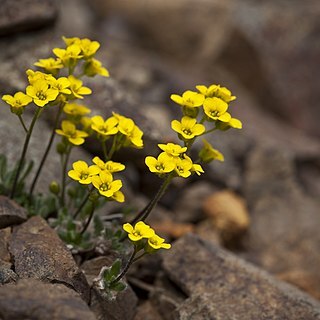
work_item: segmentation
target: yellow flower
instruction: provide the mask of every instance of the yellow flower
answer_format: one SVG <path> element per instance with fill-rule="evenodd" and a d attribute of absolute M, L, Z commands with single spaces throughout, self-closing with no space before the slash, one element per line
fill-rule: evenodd
<path fill-rule="evenodd" d="M 196 124 L 196 119 L 188 117 L 189 116 L 184 116 L 181 120 L 181 122 L 177 121 L 179 120 L 174 120 L 171 122 L 171 126 L 173 130 L 180 134 L 185 140 L 193 139 L 195 137 L 203 134 L 205 130 L 205 126 L 201 124 Z"/>
<path fill-rule="evenodd" d="M 105 77 L 109 77 L 109 73 L 107 69 L 103 67 L 102 68 L 102 63 L 96 59 L 93 58 L 91 59 L 85 63 L 84 68 L 84 72 L 86 76 L 92 77 L 96 75 L 100 75 Z"/>
<path fill-rule="evenodd" d="M 26 72 L 27 76 L 28 76 L 28 80 L 31 86 L 32 85 L 39 80 L 41 80 L 45 81 L 49 84 L 50 84 L 56 80 L 51 74 L 46 74 L 42 72 L 38 71 L 34 71 L 30 69 L 29 68 Z"/>
<path fill-rule="evenodd" d="M 96 41 L 92 41 L 86 38 L 82 39 L 81 38 L 80 45 L 81 51 L 83 55 L 86 59 L 91 57 L 96 53 L 100 46 L 100 43 Z"/>
<path fill-rule="evenodd" d="M 37 106 L 42 107 L 47 104 L 51 101 L 54 101 L 57 97 L 59 93 L 60 92 L 56 89 L 50 88 L 49 84 L 44 80 L 39 80 L 35 81 L 32 85 L 27 86 L 26 91 L 27 95 L 31 97 L 33 101 Z"/>
<path fill-rule="evenodd" d="M 145 162 L 151 172 L 160 174 L 172 172 L 175 168 L 175 160 L 174 160 L 164 152 L 162 152 L 158 157 L 158 159 L 155 158 L 151 156 L 147 156 L 145 159 Z"/>
<path fill-rule="evenodd" d="M 157 250 L 162 248 L 165 249 L 169 249 L 171 248 L 171 244 L 165 243 L 165 239 L 162 238 L 155 234 L 155 235 L 149 238 L 148 239 L 148 245 L 153 249 Z"/>
<path fill-rule="evenodd" d="M 128 135 L 131 133 L 135 125 L 133 120 L 132 119 L 121 116 L 118 119 L 118 131 L 127 136 Z"/>
<path fill-rule="evenodd" d="M 65 136 L 68 140 L 69 142 L 75 145 L 80 145 L 84 143 L 84 138 L 88 136 L 88 134 L 87 133 L 83 131 L 77 130 L 75 125 L 72 122 L 65 120 L 63 121 L 62 122 L 62 130 L 60 129 L 56 129 L 56 133 L 60 135 Z"/>
<path fill-rule="evenodd" d="M 188 157 L 183 158 L 185 159 L 177 158 L 176 159 L 176 163 L 175 170 L 178 175 L 179 176 L 185 178 L 189 177 L 191 174 L 191 170 L 193 165 L 192 160 Z"/>
<path fill-rule="evenodd" d="M 204 98 L 201 94 L 189 90 L 185 92 L 181 96 L 174 94 L 171 95 L 171 99 L 178 104 L 182 106 L 185 106 L 190 108 L 199 107 L 203 104 Z"/>
<path fill-rule="evenodd" d="M 82 116 L 80 120 L 80 122 L 82 126 L 82 130 L 90 134 L 91 134 L 92 130 L 91 125 L 92 125 L 92 121 L 90 117 L 88 117 Z"/>
<path fill-rule="evenodd" d="M 48 72 L 53 74 L 57 74 L 58 70 L 63 68 L 63 65 L 60 60 L 52 58 L 47 58 L 49 59 L 39 59 L 39 61 L 33 64 L 36 66 L 40 67 L 44 69 Z"/>
<path fill-rule="evenodd" d="M 127 135 L 127 139 L 134 147 L 138 148 L 142 148 L 143 146 L 143 141 L 142 139 L 143 133 L 138 126 L 135 125 L 133 128 L 133 130 Z"/>
<path fill-rule="evenodd" d="M 25 106 L 32 102 L 32 98 L 22 92 L 18 92 L 13 95 L 15 96 L 7 95 L 3 95 L 1 99 L 11 106 L 11 112 L 12 112 L 18 115 L 21 115 Z"/>
<path fill-rule="evenodd" d="M 80 160 L 75 162 L 72 164 L 73 170 L 68 171 L 68 176 L 82 184 L 90 184 L 91 182 L 91 177 L 98 174 L 99 174 L 100 169 L 93 165 L 91 166 L 87 166 L 89 165 L 85 162 Z"/>
<path fill-rule="evenodd" d="M 53 53 L 58 57 L 64 66 L 71 66 L 75 64 L 77 60 L 82 58 L 83 57 L 81 54 L 81 49 L 79 45 L 75 43 L 70 45 L 65 49 L 58 48 L 54 48 L 53 50 Z"/>
<path fill-rule="evenodd" d="M 199 157 L 203 162 L 208 163 L 214 160 L 222 161 L 222 162 L 224 161 L 224 157 L 222 153 L 212 147 L 212 146 L 207 140 L 203 139 L 203 141 L 204 147 L 200 150 L 199 155 Z"/>
<path fill-rule="evenodd" d="M 100 171 L 99 175 L 98 176 L 94 176 L 90 179 L 92 179 L 92 183 L 97 190 L 98 190 L 100 194 L 108 198 L 110 198 L 114 196 L 117 191 L 119 191 L 122 186 L 122 184 L 121 180 L 113 180 L 112 174 L 110 172 L 104 171 Z"/>
<path fill-rule="evenodd" d="M 118 123 L 117 119 L 116 119 L 113 117 L 108 118 L 106 121 L 100 116 L 95 116 L 91 118 L 92 123 L 91 126 L 92 129 L 103 136 L 113 135 L 117 133 L 118 131 L 117 125 Z"/>
<path fill-rule="evenodd" d="M 240 120 L 235 118 L 231 118 L 228 122 L 218 122 L 217 125 L 216 125 L 219 130 L 226 130 L 232 128 L 238 129 L 242 129 L 242 122 Z"/>
<path fill-rule="evenodd" d="M 64 106 L 63 110 L 65 113 L 74 116 L 82 116 L 90 113 L 91 111 L 90 109 L 83 105 L 82 105 L 75 103 L 68 103 Z"/>
<path fill-rule="evenodd" d="M 70 82 L 70 88 L 72 93 L 75 98 L 83 99 L 83 95 L 88 95 L 92 93 L 91 89 L 87 87 L 81 85 L 84 83 L 80 80 L 71 75 L 67 78 Z"/>
<path fill-rule="evenodd" d="M 199 92 L 202 94 L 206 97 L 216 97 L 221 99 L 227 103 L 228 103 L 236 99 L 236 97 L 232 95 L 231 91 L 225 87 L 221 87 L 220 85 L 214 85 L 214 84 L 208 87 L 207 87 L 203 85 L 199 85 L 195 87 L 199 90 Z"/>
<path fill-rule="evenodd" d="M 69 89 L 70 85 L 70 81 L 65 77 L 61 77 L 57 79 L 52 79 L 50 83 L 51 87 L 59 91 L 59 93 L 64 94 L 71 94 L 71 90 Z"/>
<path fill-rule="evenodd" d="M 75 44 L 79 45 L 81 41 L 80 38 L 76 37 L 68 38 L 63 36 L 62 38 L 66 45 L 69 46 Z"/>
<path fill-rule="evenodd" d="M 158 144 L 158 146 L 161 150 L 165 151 L 168 155 L 175 157 L 179 157 L 182 154 L 187 151 L 187 147 L 182 147 L 179 145 L 172 143 L 169 143 L 165 144 Z"/>
<path fill-rule="evenodd" d="M 195 172 L 199 177 L 203 172 L 204 174 L 204 171 L 201 165 L 199 164 L 193 164 L 191 170 L 193 172 Z"/>
<path fill-rule="evenodd" d="M 231 115 L 227 112 L 228 106 L 226 102 L 219 98 L 214 97 L 212 98 L 207 98 L 204 102 L 203 106 L 205 114 L 210 118 L 214 120 L 219 120 L 223 122 L 227 122 L 231 119 Z"/>
<path fill-rule="evenodd" d="M 134 227 L 129 223 L 124 224 L 123 226 L 124 232 L 125 230 L 128 234 L 129 239 L 134 242 L 138 241 L 144 238 L 148 238 L 146 239 L 153 237 L 155 234 L 154 230 L 148 225 L 143 222 L 144 221 L 140 221 L 136 223 Z"/>
<path fill-rule="evenodd" d="M 125 169 L 125 165 L 122 164 L 117 162 L 109 161 L 105 162 L 100 159 L 98 156 L 94 157 L 92 161 L 101 171 L 105 170 L 111 173 L 123 171 Z"/>
<path fill-rule="evenodd" d="M 111 198 L 116 201 L 122 203 L 125 201 L 125 197 L 123 193 L 120 191 L 116 191 L 112 196 Z"/>

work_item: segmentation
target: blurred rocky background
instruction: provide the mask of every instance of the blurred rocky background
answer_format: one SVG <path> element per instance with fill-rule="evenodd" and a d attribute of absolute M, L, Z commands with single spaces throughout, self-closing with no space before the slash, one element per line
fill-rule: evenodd
<path fill-rule="evenodd" d="M 177 241 L 171 253 L 151 257 L 133 267 L 128 280 L 133 289 L 128 295 L 129 302 L 139 297 L 139 308 L 123 313 L 126 304 L 116 307 L 111 319 L 164 319 L 320 319 L 319 303 L 314 299 L 320 299 L 320 125 L 320 6 L 318 0 L 277 0 L 265 1 L 243 0 L 70 0 L 66 1 L 44 0 L 3 0 L 0 7 L 0 94 L 12 93 L 26 86 L 25 70 L 40 58 L 48 58 L 53 47 L 62 45 L 61 35 L 87 37 L 102 42 L 98 57 L 109 70 L 112 78 L 87 81 L 95 93 L 85 101 L 97 113 L 106 116 L 115 111 L 134 118 L 145 132 L 146 148 L 141 152 L 120 154 L 118 159 L 127 163 L 127 197 L 130 204 L 140 209 L 159 186 L 160 181 L 145 170 L 144 155 L 156 154 L 158 142 L 175 141 L 175 135 L 170 128 L 170 122 L 180 111 L 170 100 L 170 93 L 178 94 L 199 84 L 219 83 L 230 88 L 237 98 L 232 107 L 232 113 L 243 121 L 243 130 L 215 133 L 209 141 L 225 155 L 225 163 L 214 163 L 204 167 L 206 174 L 188 181 L 176 181 L 161 202 L 150 221 L 160 233 Z M 1 153 L 6 153 L 10 160 L 16 160 L 16 150 L 22 134 L 17 120 L 2 101 L 0 107 Z M 13 319 L 9 302 L 18 289 L 13 285 L 0 292 L 0 296 L 7 294 L 1 306 L 3 319 Z M 40 185 L 40 191 L 57 175 L 58 160 L 51 158 L 47 175 Z M 100 151 L 91 143 L 78 151 L 78 157 L 87 158 Z M 37 135 L 41 137 L 50 132 L 50 118 L 39 123 Z M 34 141 L 31 152 L 36 162 L 41 146 Z M 0 233 L 0 244 L 8 239 L 8 231 Z M 28 283 L 20 281 L 20 288 L 28 287 Z M 97 318 L 104 319 L 101 313 L 94 311 Z M 78 313 L 75 319 L 82 319 Z"/>

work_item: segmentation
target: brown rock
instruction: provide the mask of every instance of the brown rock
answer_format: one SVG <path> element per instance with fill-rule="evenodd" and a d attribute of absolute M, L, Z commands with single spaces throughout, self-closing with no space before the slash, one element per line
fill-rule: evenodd
<path fill-rule="evenodd" d="M 44 283 L 34 279 L 22 279 L 16 283 L 18 284 L 11 284 L 0 286 L 0 318 L 4 320 L 19 320 L 23 319 L 42 320 L 95 320 L 95 317 L 86 304 L 77 293 L 61 284 L 54 284 Z"/>
<path fill-rule="evenodd" d="M 6 262 L 11 263 L 11 257 L 8 248 L 9 241 L 11 236 L 11 229 L 9 228 L 5 228 L 7 229 L 1 229 L 0 232 L 0 265 L 2 261 L 3 262 Z"/>
<path fill-rule="evenodd" d="M 204 240 L 210 242 L 211 242 L 216 245 L 221 245 L 221 240 L 222 242 L 221 235 L 212 220 L 212 219 L 207 218 L 199 223 L 195 226 L 195 231 L 194 233 L 196 234 Z"/>
<path fill-rule="evenodd" d="M 246 258 L 274 274 L 279 275 L 284 279 L 319 298 L 320 278 L 318 270 L 320 263 L 320 257 L 318 253 L 320 249 L 320 236 L 319 229 L 320 223 L 319 208 L 320 204 L 319 199 L 308 196 L 297 182 L 293 155 L 283 150 L 279 150 L 272 148 L 254 148 L 247 161 L 244 184 L 245 194 L 251 213 L 251 223 L 246 241 Z"/>
<path fill-rule="evenodd" d="M 163 264 L 166 274 L 189 298 L 176 309 L 173 319 L 215 319 L 219 320 L 230 319 L 245 319 L 249 320 L 266 319 L 288 319 L 292 320 L 299 319 L 320 319 L 320 304 L 309 296 L 290 286 L 276 280 L 265 272 L 247 263 L 222 249 L 209 244 L 190 234 L 178 240 L 174 245 L 172 249 L 165 253 Z"/>
<path fill-rule="evenodd" d="M 194 225 L 189 223 L 178 223 L 174 222 L 171 220 L 164 220 L 164 221 L 152 224 L 152 228 L 156 230 L 157 234 L 169 236 L 173 238 L 179 238 L 184 235 L 186 234 L 194 231 Z"/>
<path fill-rule="evenodd" d="M 231 20 L 229 1 L 217 1 L 203 0 L 199 1 L 195 7 L 193 1 L 181 0 L 172 1 L 166 0 L 162 1 L 158 0 L 140 1 L 141 0 L 121 1 L 107 1 L 97 0 L 93 1 L 99 14 L 112 15 L 116 14 L 128 22 L 131 29 L 135 28 L 139 37 L 145 41 L 144 43 L 180 61 L 195 61 L 204 60 L 208 58 L 212 59 L 219 52 L 231 29 L 230 18 Z"/>
<path fill-rule="evenodd" d="M 20 278 L 33 278 L 45 281 L 62 283 L 78 292 L 83 299 L 88 302 L 90 294 L 88 284 L 84 275 L 77 266 L 70 252 L 65 246 L 58 236 L 41 217 L 35 216 L 14 230 L 10 243 L 10 251 L 14 261 L 15 270 Z"/>
<path fill-rule="evenodd" d="M 203 205 L 203 209 L 206 214 L 211 218 L 218 231 L 221 235 L 224 240 L 227 241 L 242 235 L 248 228 L 250 223 L 249 215 L 246 207 L 244 199 L 235 194 L 235 193 L 228 190 L 224 190 L 213 194 L 206 199 Z"/>
<path fill-rule="evenodd" d="M 0 196 L 0 229 L 5 228 L 12 225 L 19 224 L 23 222 L 27 219 L 27 213 L 25 209 L 21 207 L 15 202 L 8 198 L 4 196 Z"/>
<path fill-rule="evenodd" d="M 163 319 L 152 304 L 151 302 L 147 301 L 143 303 L 137 308 L 137 312 L 134 318 L 134 320 L 161 320 Z"/>
<path fill-rule="evenodd" d="M 3 1 L 1 5 L 0 12 L 0 35 L 10 35 L 17 32 L 25 31 L 42 27 L 48 25 L 52 24 L 55 20 L 57 16 L 57 5 L 56 1 L 52 0 L 12 0 L 8 1 Z"/>

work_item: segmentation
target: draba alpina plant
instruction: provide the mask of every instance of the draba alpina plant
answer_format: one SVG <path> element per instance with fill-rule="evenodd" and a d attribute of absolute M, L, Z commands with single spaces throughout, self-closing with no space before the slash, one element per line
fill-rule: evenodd
<path fill-rule="evenodd" d="M 146 206 L 130 221 L 124 223 L 122 228 L 114 223 L 107 225 L 95 214 L 96 209 L 110 201 L 125 202 L 125 194 L 121 191 L 123 184 L 119 174 L 126 169 L 124 164 L 113 161 L 114 154 L 124 147 L 143 148 L 143 133 L 134 120 L 114 112 L 108 118 L 104 115 L 89 116 L 91 109 L 82 103 L 86 95 L 92 94 L 92 90 L 84 84 L 84 78 L 98 76 L 109 77 L 109 72 L 95 56 L 100 46 L 99 42 L 86 39 L 63 37 L 65 48 L 53 48 L 53 57 L 38 60 L 34 65 L 42 71 L 29 69 L 26 71 L 28 82 L 25 92 L 18 92 L 13 95 L 5 95 L 1 98 L 10 106 L 11 112 L 17 116 L 25 133 L 24 142 L 17 165 L 9 166 L 4 155 L 0 156 L 0 193 L 11 197 L 27 209 L 30 215 L 41 215 L 49 221 L 73 253 L 91 249 L 101 237 L 110 240 L 113 248 L 123 253 L 124 240 L 128 239 L 132 246 L 132 250 L 123 267 L 119 258 L 109 267 L 103 267 L 94 282 L 94 287 L 110 298 L 114 297 L 116 292 L 125 289 L 127 285 L 121 280 L 133 262 L 160 249 L 170 249 L 171 245 L 158 235 L 145 221 L 167 189 L 173 179 L 178 177 L 183 178 L 204 173 L 202 165 L 215 160 L 224 161 L 223 154 L 216 149 L 203 137 L 217 130 L 242 129 L 241 121 L 232 117 L 229 111 L 229 104 L 236 99 L 228 88 L 217 85 L 197 85 L 195 91 L 185 91 L 182 95 L 172 94 L 171 98 L 181 109 L 182 118 L 171 121 L 171 128 L 177 135 L 180 143 L 157 144 L 161 152 L 157 157 L 146 156 L 145 163 L 149 170 L 163 180 L 159 190 Z M 55 112 L 52 131 L 37 168 L 33 171 L 33 163 L 27 160 L 28 147 L 38 119 L 48 108 Z M 60 157 L 61 169 L 60 181 L 52 181 L 47 194 L 34 193 L 40 174 L 46 175 L 46 161 L 55 138 L 61 138 L 56 147 L 56 155 Z M 89 163 L 81 159 L 70 164 L 69 158 L 73 149 L 85 143 L 88 136 L 96 140 L 101 146 L 102 159 L 95 155 Z M 196 139 L 202 139 L 203 145 L 196 160 L 191 159 L 191 150 Z M 33 110 L 33 117 L 29 124 L 25 122 L 24 113 L 26 108 Z M 109 221 L 118 221 L 119 216 L 110 214 Z M 32 174 L 30 185 L 26 185 L 26 178 Z M 93 221 L 93 228 L 88 228 Z"/>

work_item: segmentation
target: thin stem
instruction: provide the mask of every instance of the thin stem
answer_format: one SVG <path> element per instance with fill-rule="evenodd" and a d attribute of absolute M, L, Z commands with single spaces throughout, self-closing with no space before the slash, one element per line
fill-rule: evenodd
<path fill-rule="evenodd" d="M 62 168 L 62 182 L 61 195 L 60 202 L 61 206 L 64 206 L 65 201 L 65 197 L 66 179 L 66 174 L 68 162 L 70 155 L 72 147 L 72 145 L 71 145 L 67 148 L 66 152 Z"/>
<path fill-rule="evenodd" d="M 105 142 L 106 141 L 102 141 L 102 148 L 104 156 L 105 159 L 103 160 L 107 161 L 108 159 L 108 154 Z"/>
<path fill-rule="evenodd" d="M 27 129 L 25 124 L 21 115 L 18 115 L 18 117 L 20 121 L 21 125 L 22 125 L 25 132 L 26 133 L 28 133 L 28 129 Z"/>
<path fill-rule="evenodd" d="M 95 202 L 92 202 L 92 205 L 89 218 L 88 218 L 86 223 L 82 230 L 81 230 L 80 234 L 82 235 L 87 229 L 93 217 L 94 212 L 95 208 Z"/>
<path fill-rule="evenodd" d="M 113 137 L 113 141 L 112 146 L 107 156 L 107 159 L 105 160 L 111 160 L 111 159 L 113 155 L 116 150 L 117 142 L 117 135 Z"/>
<path fill-rule="evenodd" d="M 81 211 L 87 202 L 91 194 L 92 189 L 91 189 L 83 200 L 82 202 L 76 211 L 73 215 L 74 220 L 75 219 Z"/>
<path fill-rule="evenodd" d="M 139 256 L 134 258 L 133 261 L 133 263 L 140 259 L 147 254 L 149 253 L 145 252 L 143 254 L 139 255 Z"/>
<path fill-rule="evenodd" d="M 52 144 L 54 140 L 55 135 L 55 131 L 58 125 L 59 120 L 61 115 L 63 103 L 59 107 L 59 109 L 56 116 L 55 121 L 51 135 L 47 146 L 45 150 L 45 152 L 40 163 L 30 188 L 29 197 L 31 198 L 32 195 L 38 179 L 42 170 L 44 164 L 51 148 Z"/>
<path fill-rule="evenodd" d="M 13 198 L 15 194 L 16 188 L 21 171 L 28 147 L 33 129 L 36 122 L 42 111 L 42 108 L 37 107 L 37 109 L 35 113 L 31 123 L 28 131 L 27 132 L 23 148 L 21 156 L 19 161 L 19 165 L 16 173 L 13 185 L 11 192 L 10 198 Z"/>
<path fill-rule="evenodd" d="M 127 272 L 129 268 L 134 261 L 134 258 L 137 252 L 137 250 L 135 246 L 134 249 L 126 265 L 120 274 L 112 281 L 111 281 L 109 285 L 111 286 L 115 284 L 121 280 Z"/>
<path fill-rule="evenodd" d="M 171 174 L 169 174 L 166 179 L 163 183 L 158 191 L 155 196 L 143 210 L 138 214 L 136 218 L 135 218 L 129 223 L 133 224 L 139 221 L 144 221 L 148 216 L 152 210 L 153 209 L 164 194 L 170 183 L 173 177 L 173 175 Z"/>
<path fill-rule="evenodd" d="M 204 135 L 212 132 L 218 129 L 216 127 L 214 128 L 204 132 L 202 135 Z"/>

